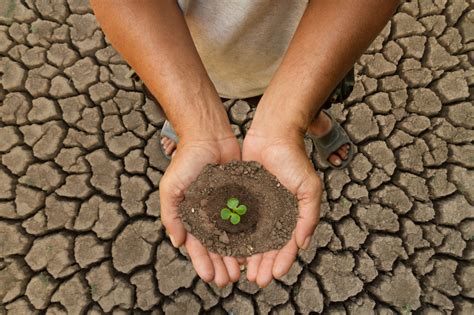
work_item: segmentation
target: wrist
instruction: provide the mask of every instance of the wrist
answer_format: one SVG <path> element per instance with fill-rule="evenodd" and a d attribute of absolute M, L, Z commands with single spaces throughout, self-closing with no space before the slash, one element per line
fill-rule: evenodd
<path fill-rule="evenodd" d="M 181 139 L 185 139 L 187 141 L 210 141 L 217 142 L 231 138 L 235 138 L 231 128 L 230 124 L 224 109 L 222 114 L 216 108 L 216 112 L 210 113 L 199 112 L 191 120 L 184 120 L 180 123 L 177 124 L 176 132 Z"/>
<path fill-rule="evenodd" d="M 180 139 L 207 141 L 217 141 L 222 139 L 226 139 L 234 135 L 233 134 L 227 114 L 223 105 L 217 94 L 210 93 L 207 95 L 204 93 L 190 97 L 183 96 L 173 102 L 176 106 L 164 106 L 165 111 L 168 118 Z"/>
<path fill-rule="evenodd" d="M 287 111 L 274 105 L 273 108 L 263 106 L 257 110 L 255 116 L 252 122 L 251 127 L 248 133 L 254 136 L 258 136 L 276 138 L 286 138 L 294 140 L 302 138 L 306 132 L 309 124 L 303 116 L 295 111 Z"/>

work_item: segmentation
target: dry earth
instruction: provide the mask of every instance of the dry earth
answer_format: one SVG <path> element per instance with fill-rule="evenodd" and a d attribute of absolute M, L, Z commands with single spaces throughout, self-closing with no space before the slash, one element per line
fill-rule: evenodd
<path fill-rule="evenodd" d="M 158 153 L 159 131 L 165 116 L 141 93 L 141 87 L 126 76 L 130 69 L 106 40 L 85 0 L 1 0 L 0 8 L 0 314 L 124 314 L 148 312 L 155 314 L 222 314 L 226 312 L 237 314 L 284 314 L 318 312 L 330 314 L 389 314 L 414 312 L 418 314 L 474 314 L 474 112 L 473 101 L 474 12 L 469 9 L 469 0 L 423 0 L 405 3 L 358 63 L 355 90 L 346 102 L 334 105 L 333 112 L 360 148 L 350 168 L 343 171 L 321 170 L 326 190 L 320 223 L 309 250 L 300 253 L 289 275 L 262 290 L 244 280 L 222 290 L 199 280 L 185 254 L 171 247 L 160 223 L 158 184 L 163 173 L 163 160 Z M 232 100 L 226 104 L 236 133 L 241 139 L 256 109 L 243 101 Z"/>

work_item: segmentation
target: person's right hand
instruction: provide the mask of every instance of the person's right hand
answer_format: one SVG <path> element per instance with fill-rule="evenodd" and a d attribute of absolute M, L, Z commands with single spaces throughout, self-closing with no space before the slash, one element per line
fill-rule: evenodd
<path fill-rule="evenodd" d="M 239 143 L 231 132 L 219 137 L 212 137 L 205 140 L 189 138 L 182 136 L 169 166 L 160 182 L 161 219 L 167 231 L 174 246 L 178 247 L 184 244 L 190 257 L 197 274 L 206 282 L 215 282 L 216 286 L 223 287 L 229 283 L 237 281 L 240 277 L 240 267 L 236 257 L 222 257 L 215 253 L 210 252 L 192 235 L 186 231 L 178 213 L 178 205 L 183 200 L 185 191 L 208 163 L 224 163 L 234 160 L 241 160 Z"/>

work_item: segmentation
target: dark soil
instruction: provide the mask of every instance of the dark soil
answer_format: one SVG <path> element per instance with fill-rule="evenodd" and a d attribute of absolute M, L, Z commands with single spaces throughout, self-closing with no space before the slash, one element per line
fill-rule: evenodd
<path fill-rule="evenodd" d="M 178 208 L 186 229 L 204 244 L 211 251 L 226 256 L 246 257 L 258 253 L 281 248 L 288 242 L 296 225 L 298 210 L 296 197 L 290 192 L 271 174 L 256 162 L 239 162 L 235 161 L 222 165 L 211 164 L 205 167 L 199 176 L 190 186 L 185 194 L 185 198 Z M 241 222 L 235 225 L 221 219 L 220 212 L 230 197 L 237 197 L 240 202 L 248 207 L 247 213 L 241 217 Z"/>

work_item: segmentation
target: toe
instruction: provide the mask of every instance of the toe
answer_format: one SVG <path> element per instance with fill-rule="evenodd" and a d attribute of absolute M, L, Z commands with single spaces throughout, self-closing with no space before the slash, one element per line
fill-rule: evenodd
<path fill-rule="evenodd" d="M 169 142 L 166 140 L 165 139 L 162 143 L 162 146 L 165 152 L 167 150 L 169 146 Z"/>
<path fill-rule="evenodd" d="M 170 144 L 170 140 L 167 138 L 165 137 L 161 139 L 161 142 L 164 147 L 166 147 Z"/>
<path fill-rule="evenodd" d="M 170 139 L 166 137 L 164 137 L 161 139 L 161 143 L 163 147 L 165 154 L 171 156 L 174 154 L 176 147 L 176 143 Z"/>
<path fill-rule="evenodd" d="M 346 155 L 349 153 L 350 149 L 350 145 L 347 144 L 343 146 L 344 152 L 345 150 Z"/>
<path fill-rule="evenodd" d="M 171 143 L 166 149 L 165 147 L 165 151 L 166 155 L 167 155 L 171 156 L 174 152 L 174 147 Z"/>
<path fill-rule="evenodd" d="M 332 154 L 329 158 L 329 162 L 335 166 L 340 166 L 342 162 L 340 157 L 336 154 Z"/>
<path fill-rule="evenodd" d="M 340 147 L 337 152 L 337 153 L 344 161 L 347 157 L 347 152 L 344 147 Z"/>

